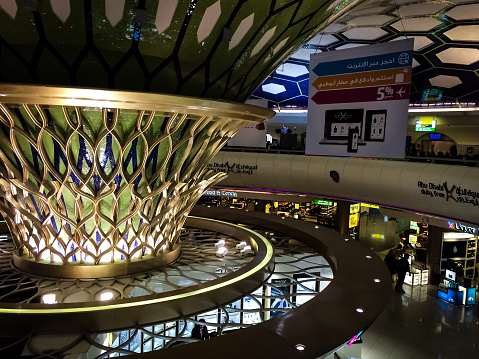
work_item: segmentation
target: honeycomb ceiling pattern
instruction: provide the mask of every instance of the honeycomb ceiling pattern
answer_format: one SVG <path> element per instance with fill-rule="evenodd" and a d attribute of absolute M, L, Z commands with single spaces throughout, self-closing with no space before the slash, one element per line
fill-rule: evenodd
<path fill-rule="evenodd" d="M 362 2 L 336 21 L 329 24 L 318 34 L 307 42 L 289 58 L 287 62 L 283 65 L 255 91 L 252 97 L 268 99 L 270 107 L 283 109 L 290 107 L 307 108 L 308 75 L 287 71 L 289 64 L 300 65 L 307 68 L 311 54 L 411 38 L 415 39 L 411 97 L 411 103 L 418 104 L 431 101 L 446 105 L 477 105 L 479 101 L 479 2 L 467 0 L 436 0 L 432 1 L 404 0 L 367 0 Z M 265 84 L 283 85 L 287 91 L 275 94 L 264 89 Z"/>
<path fill-rule="evenodd" d="M 359 0 L 241 0 L 141 0 L 137 1 L 89 0 L 27 0 L 23 1 L 0 0 L 0 82 L 118 89 L 187 95 L 244 102 L 272 71 L 308 38 L 314 35 L 329 19 L 345 12 Z"/>

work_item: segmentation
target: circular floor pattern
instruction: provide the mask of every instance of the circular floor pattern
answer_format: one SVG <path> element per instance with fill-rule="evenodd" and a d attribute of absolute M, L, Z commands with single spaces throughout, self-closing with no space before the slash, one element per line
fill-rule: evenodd
<path fill-rule="evenodd" d="M 162 269 L 134 275 L 127 275 L 109 278 L 87 279 L 46 278 L 20 272 L 13 267 L 10 262 L 13 246 L 12 242 L 0 242 L 0 302 L 21 303 L 40 303 L 46 300 L 57 303 L 75 303 L 96 302 L 108 299 L 119 299 L 146 296 L 157 293 L 164 293 L 185 288 L 223 277 L 228 274 L 236 271 L 252 260 L 254 253 L 243 255 L 235 247 L 241 241 L 221 233 L 203 229 L 188 228 L 181 231 L 181 241 L 182 255 L 176 262 Z M 217 258 L 215 244 L 220 240 L 225 240 L 225 246 L 229 251 L 224 258 Z"/>
<path fill-rule="evenodd" d="M 256 227 L 243 225 L 266 237 L 273 246 L 275 258 L 275 269 L 271 276 L 263 283 L 259 283 L 257 289 L 233 302 L 193 316 L 187 316 L 174 321 L 159 322 L 148 326 L 138 326 L 119 331 L 100 333 L 85 332 L 77 334 L 64 335 L 52 341 L 50 335 L 32 335 L 8 341 L 8 345 L 0 346 L 0 354 L 10 352 L 16 349 L 33 358 L 43 357 L 47 352 L 49 358 L 107 358 L 151 351 L 196 341 L 191 335 L 192 328 L 201 319 L 205 319 L 211 336 L 224 334 L 241 328 L 245 328 L 283 314 L 311 299 L 328 285 L 333 277 L 333 271 L 324 257 L 312 248 L 289 236 Z M 163 288 L 175 288 L 192 283 L 196 284 L 208 278 L 216 278 L 230 272 L 235 271 L 247 261 L 248 257 L 237 256 L 233 249 L 222 262 L 215 255 L 214 243 L 226 236 L 215 232 L 192 228 L 187 228 L 182 234 L 182 246 L 185 254 L 171 268 L 138 276 L 128 282 L 124 279 L 93 280 L 86 291 L 82 285 L 83 280 L 73 281 L 67 288 L 75 288 L 75 293 L 88 292 L 90 298 L 97 298 L 102 291 L 116 289 L 112 280 L 118 281 L 124 289 L 117 292 L 119 296 L 132 296 Z M 39 294 L 48 292 L 54 284 L 29 278 L 21 285 L 27 288 L 37 288 L 37 294 L 28 298 L 36 298 Z M 2 276 L 2 287 L 13 281 L 12 277 Z M 227 237 L 228 247 L 233 248 L 238 241 Z M 0 259 L 1 268 L 5 267 L 5 259 Z M 43 288 L 39 283 L 46 284 Z"/>
<path fill-rule="evenodd" d="M 21 336 L 32 333 L 45 335 L 87 332 L 104 332 L 164 321 L 176 320 L 181 317 L 212 309 L 217 305 L 227 303 L 258 287 L 270 274 L 273 268 L 273 248 L 266 238 L 246 228 L 219 220 L 189 216 L 185 225 L 196 228 L 197 232 L 185 233 L 183 256 L 172 265 L 144 274 L 86 280 L 80 279 L 72 280 L 25 275 L 11 265 L 11 253 L 7 251 L 3 253 L 1 262 L 6 272 L 0 280 L 0 322 L 8 322 L 9 326 L 0 326 L 0 336 Z M 228 252 L 220 255 L 216 244 L 223 239 Z M 242 242 L 251 247 L 250 253 L 242 253 L 236 246 Z"/>

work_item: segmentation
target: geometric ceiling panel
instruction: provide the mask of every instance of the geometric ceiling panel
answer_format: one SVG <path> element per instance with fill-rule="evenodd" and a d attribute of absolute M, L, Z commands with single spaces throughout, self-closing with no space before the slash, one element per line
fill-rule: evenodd
<path fill-rule="evenodd" d="M 396 18 L 386 15 L 373 15 L 371 16 L 365 16 L 359 17 L 349 20 L 349 23 L 355 26 L 378 26 L 383 25 Z"/>
<path fill-rule="evenodd" d="M 464 5 L 458 6 L 447 12 L 446 11 L 446 15 L 456 20 L 467 20 L 478 19 L 479 17 L 479 4 L 470 4 L 468 5 Z"/>
<path fill-rule="evenodd" d="M 323 23 L 334 13 L 338 17 L 349 12 L 357 0 L 339 1 L 333 11 L 326 11 L 332 0 L 271 0 L 255 1 L 233 0 L 143 0 L 139 1 L 111 0 L 0 0 L 0 82 L 76 87 L 81 86 L 120 90 L 141 91 L 219 99 L 244 102 L 269 75 L 274 68 L 285 61 L 290 52 L 319 31 L 318 26 Z M 326 43 L 339 40 L 322 36 Z M 263 63 L 269 54 L 271 59 Z"/>
<path fill-rule="evenodd" d="M 265 56 L 265 61 L 264 59 L 263 64 L 271 60 L 271 58 L 275 56 L 287 42 L 289 39 L 289 37 L 287 37 L 277 44 L 267 56 Z"/>
<path fill-rule="evenodd" d="M 343 33 L 346 37 L 352 40 L 374 40 L 379 38 L 387 34 L 388 33 L 384 30 L 380 28 L 353 28 L 349 30 L 348 30 Z"/>
<path fill-rule="evenodd" d="M 287 37 L 277 44 L 273 49 L 273 56 L 275 56 L 288 41 L 289 39 L 289 37 Z"/>
<path fill-rule="evenodd" d="M 268 101 L 268 107 L 284 109 L 289 107 L 302 109 L 307 107 L 308 99 L 309 74 L 307 73 L 297 77 L 292 77 L 291 74 L 287 74 L 285 70 L 292 69 L 299 69 L 290 67 L 287 65 L 300 65 L 301 72 L 305 72 L 305 64 L 309 63 L 309 56 L 308 61 L 291 59 L 278 67 L 271 77 L 264 81 L 262 85 L 258 87 L 251 97 L 253 99 L 262 99 Z M 282 91 L 275 94 L 271 93 L 272 92 Z M 283 87 L 278 87 L 277 85 L 281 85 Z M 276 85 L 272 87 L 268 85 Z"/>
<path fill-rule="evenodd" d="M 415 31 L 429 31 L 438 26 L 442 24 L 442 22 L 434 18 L 428 17 L 420 17 L 416 18 L 406 18 L 396 22 L 393 24 L 391 26 L 400 31 L 414 32 Z"/>
<path fill-rule="evenodd" d="M 347 29 L 346 25 L 345 25 L 338 23 L 334 23 L 330 25 L 329 25 L 324 29 L 320 32 L 322 33 L 327 34 L 333 34 L 344 30 Z"/>
<path fill-rule="evenodd" d="M 124 12 L 125 0 L 105 0 L 105 14 L 112 27 L 116 26 L 121 19 L 123 18 L 124 14 Z"/>
<path fill-rule="evenodd" d="M 463 48 L 452 47 L 438 53 L 437 54 L 438 58 L 444 63 L 451 63 L 456 64 L 469 65 L 475 62 L 479 61 L 479 49 Z"/>
<path fill-rule="evenodd" d="M 414 51 L 421 51 L 430 45 L 434 43 L 433 41 L 428 38 L 424 36 L 411 36 L 414 40 Z"/>
<path fill-rule="evenodd" d="M 164 31 L 170 27 L 175 12 L 178 4 L 178 0 L 159 0 L 157 11 L 156 13 L 155 24 L 158 34 L 162 34 Z"/>
<path fill-rule="evenodd" d="M 6 13 L 13 19 L 15 19 L 17 11 L 17 5 L 15 1 L 16 0 L 0 0 L 0 8 Z"/>
<path fill-rule="evenodd" d="M 271 38 L 273 37 L 277 27 L 277 25 L 266 32 L 260 40 L 253 49 L 250 56 L 252 57 L 256 55 L 258 52 L 262 50 L 264 46 L 268 43 Z"/>
<path fill-rule="evenodd" d="M 268 83 L 270 84 L 262 85 L 262 90 L 265 92 L 267 92 L 275 95 L 286 91 L 286 88 L 282 85 L 272 83 Z"/>
<path fill-rule="evenodd" d="M 441 87 L 442 99 L 435 100 L 428 97 L 426 101 L 447 102 L 466 102 L 479 104 L 479 0 L 363 0 L 343 16 L 336 17 L 316 36 L 296 51 L 291 61 L 307 65 L 311 54 L 347 49 L 405 39 L 414 39 L 414 50 L 411 93 L 410 99 L 411 103 L 421 103 L 425 101 L 424 91 L 430 90 L 434 86 Z M 268 98 L 270 106 L 275 103 L 284 108 L 290 103 L 294 105 L 298 104 L 297 97 L 282 94 Z M 305 86 L 301 96 L 308 97 L 307 86 Z M 326 40 L 326 36 L 335 37 L 335 42 Z M 334 2 L 335 6 L 345 3 L 338 0 Z M 262 92 L 254 93 L 261 99 Z M 304 86 L 302 82 L 297 85 Z"/>
<path fill-rule="evenodd" d="M 433 41 L 425 36 L 412 36 L 404 37 L 406 36 L 401 36 L 401 37 L 394 38 L 394 39 L 390 41 L 395 41 L 413 38 L 414 39 L 414 43 L 413 50 L 416 51 L 421 51 L 425 48 L 434 43 Z"/>
<path fill-rule="evenodd" d="M 347 44 L 337 47 L 336 50 L 340 50 L 354 48 L 358 47 L 367 46 L 367 44 L 351 43 L 347 43 Z"/>
<path fill-rule="evenodd" d="M 50 0 L 53 12 L 58 16 L 63 23 L 65 23 L 71 13 L 70 2 L 70 0 Z"/>
<path fill-rule="evenodd" d="M 205 10 L 205 14 L 204 14 L 197 32 L 198 39 L 198 43 L 202 42 L 205 39 L 210 35 L 217 22 L 221 15 L 221 5 L 219 0 Z"/>
<path fill-rule="evenodd" d="M 450 88 L 458 85 L 462 83 L 462 81 L 457 77 L 455 76 L 439 75 L 430 79 L 431 86 L 432 85 L 438 87 Z"/>
<path fill-rule="evenodd" d="M 322 51 L 311 48 L 299 48 L 291 57 L 291 58 L 296 59 L 307 61 L 309 62 L 310 60 L 310 55 Z"/>
<path fill-rule="evenodd" d="M 241 21 L 241 22 L 234 33 L 229 44 L 229 50 L 230 50 L 237 46 L 250 29 L 252 27 L 254 19 L 254 12 L 250 15 Z"/>
<path fill-rule="evenodd" d="M 335 36 L 327 34 L 321 33 L 319 33 L 307 42 L 307 44 L 316 45 L 326 46 L 338 41 L 338 40 Z"/>
<path fill-rule="evenodd" d="M 294 77 L 298 77 L 309 73 L 309 70 L 303 65 L 294 64 L 290 63 L 286 63 L 282 65 L 276 70 L 276 74 L 285 76 Z"/>
<path fill-rule="evenodd" d="M 427 15 L 433 15 L 437 13 L 448 6 L 448 4 L 440 3 L 421 3 L 415 4 L 407 5 L 400 7 L 398 11 L 402 17 L 414 16 Z"/>
<path fill-rule="evenodd" d="M 221 5 L 219 0 L 217 2 L 207 8 L 204 14 L 200 24 L 198 28 L 197 33 L 198 43 L 200 43 L 209 36 L 217 22 L 221 14 Z"/>
<path fill-rule="evenodd" d="M 463 26 L 458 26 L 444 33 L 449 38 L 454 41 L 462 41 L 479 42 L 479 25 L 461 25 Z"/>

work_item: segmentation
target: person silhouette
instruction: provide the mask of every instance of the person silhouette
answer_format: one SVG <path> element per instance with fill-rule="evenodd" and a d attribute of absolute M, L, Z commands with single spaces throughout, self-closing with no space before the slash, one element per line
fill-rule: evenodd
<path fill-rule="evenodd" d="M 196 338 L 202 340 L 208 339 L 210 338 L 206 325 L 206 322 L 205 319 L 200 319 L 199 322 L 204 323 L 205 323 L 205 324 L 198 324 L 200 323 L 195 324 L 195 325 L 192 331 L 191 336 L 192 338 Z"/>
<path fill-rule="evenodd" d="M 396 261 L 396 272 L 398 277 L 395 288 L 396 292 L 405 293 L 405 292 L 402 287 L 403 284 L 405 279 L 406 273 L 410 272 L 409 264 L 408 260 L 409 256 L 406 252 L 401 257 L 401 258 Z"/>

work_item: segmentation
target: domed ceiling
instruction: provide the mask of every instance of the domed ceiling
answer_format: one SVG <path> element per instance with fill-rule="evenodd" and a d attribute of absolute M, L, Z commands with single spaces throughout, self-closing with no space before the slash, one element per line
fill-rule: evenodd
<path fill-rule="evenodd" d="M 335 3 L 330 0 L 96 0 L 0 0 L 0 81 L 10 83 L 89 87 L 187 95 L 244 102 L 268 75 L 305 40 L 319 31 L 318 26 L 325 25 L 330 18 L 336 18 L 359 0 L 345 0 Z"/>
<path fill-rule="evenodd" d="M 309 58 L 311 54 L 391 41 L 407 38 L 415 38 L 411 96 L 411 104 L 417 105 L 434 103 L 438 105 L 459 107 L 476 106 L 479 101 L 479 2 L 467 0 L 431 1 L 405 0 L 370 0 L 362 2 L 336 21 L 330 23 L 318 34 L 299 49 L 283 64 L 253 94 L 252 98 L 264 98 L 269 100 L 269 107 L 282 109 L 289 108 L 307 108 Z"/>

